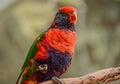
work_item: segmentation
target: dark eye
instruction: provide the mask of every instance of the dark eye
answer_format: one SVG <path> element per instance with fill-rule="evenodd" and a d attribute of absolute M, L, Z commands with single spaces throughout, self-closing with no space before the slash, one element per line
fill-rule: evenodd
<path fill-rule="evenodd" d="M 70 14 L 74 14 L 74 12 L 70 12 Z"/>
<path fill-rule="evenodd" d="M 64 16 L 68 15 L 63 11 L 58 12 L 63 16 Z"/>
<path fill-rule="evenodd" d="M 62 17 L 63 16 L 66 16 L 66 13 L 65 12 L 61 12 Z"/>

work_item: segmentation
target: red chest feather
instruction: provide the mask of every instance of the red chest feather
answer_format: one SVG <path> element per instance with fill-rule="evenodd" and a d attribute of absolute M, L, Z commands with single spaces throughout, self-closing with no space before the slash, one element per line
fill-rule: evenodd
<path fill-rule="evenodd" d="M 67 52 L 71 54 L 75 53 L 74 52 L 74 48 L 76 41 L 76 32 L 75 32 L 68 30 L 53 29 L 50 29 L 46 34 L 46 38 L 45 38 L 49 45 L 54 48 L 57 49 L 62 52 Z"/>
<path fill-rule="evenodd" d="M 38 49 L 38 53 L 37 51 L 35 58 L 40 58 L 44 59 L 48 57 L 48 55 L 47 51 L 51 50 L 50 49 L 50 47 L 51 47 L 60 51 L 64 53 L 65 52 L 70 53 L 72 56 L 74 52 L 74 48 L 76 41 L 76 32 L 68 30 L 53 29 L 50 29 L 47 33 L 46 31 L 45 37 L 42 41 L 37 44 Z"/>

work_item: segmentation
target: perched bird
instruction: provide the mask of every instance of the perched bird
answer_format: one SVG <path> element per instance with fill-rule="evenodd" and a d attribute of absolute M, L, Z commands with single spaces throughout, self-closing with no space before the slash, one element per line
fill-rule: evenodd
<path fill-rule="evenodd" d="M 47 31 L 39 35 L 34 42 L 31 47 L 29 51 L 25 61 L 22 68 L 21 74 L 20 74 L 16 83 L 17 84 L 19 83 L 20 77 L 21 79 L 21 84 L 37 84 L 41 82 L 49 80 L 55 77 L 58 77 L 68 70 L 69 67 L 71 63 L 72 58 L 74 53 L 74 49 L 76 42 L 76 33 L 75 24 L 77 20 L 77 16 L 75 8 L 69 6 L 65 6 L 60 8 L 59 8 L 57 13 L 56 14 L 52 23 L 52 24 Z"/>

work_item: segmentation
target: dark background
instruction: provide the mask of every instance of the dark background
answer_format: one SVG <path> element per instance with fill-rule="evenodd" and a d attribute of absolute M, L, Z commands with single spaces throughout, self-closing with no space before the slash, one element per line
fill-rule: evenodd
<path fill-rule="evenodd" d="M 17 78 L 27 54 L 28 51 L 33 41 L 39 34 L 45 30 L 47 30 L 51 23 L 54 17 L 56 12 L 59 7 L 68 5 L 72 6 L 76 8 L 78 12 L 78 21 L 76 25 L 77 35 L 77 43 L 74 56 L 71 67 L 68 73 L 65 74 L 61 77 L 75 77 L 84 75 L 88 73 L 94 72 L 105 68 L 114 67 L 120 66 L 120 0 L 0 0 L 0 84 L 15 84 Z M 115 82 L 108 83 L 111 84 L 120 84 L 120 80 Z"/>

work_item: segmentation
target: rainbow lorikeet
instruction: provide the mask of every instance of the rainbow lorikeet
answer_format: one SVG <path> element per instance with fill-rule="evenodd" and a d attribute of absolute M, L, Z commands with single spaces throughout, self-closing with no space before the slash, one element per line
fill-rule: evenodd
<path fill-rule="evenodd" d="M 76 42 L 76 35 L 75 24 L 77 20 L 77 16 L 75 8 L 69 6 L 65 6 L 60 8 L 56 14 L 51 26 L 50 27 L 47 31 L 39 35 L 32 45 L 29 51 L 25 61 L 22 68 L 21 74 L 20 74 L 16 84 L 18 84 L 20 77 L 21 79 L 21 84 L 37 84 L 44 81 L 52 79 L 54 77 L 58 77 L 68 70 L 69 66 L 70 66 L 72 57 L 74 53 L 74 49 Z"/>

